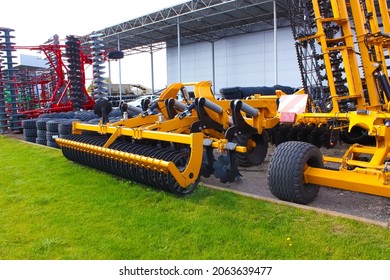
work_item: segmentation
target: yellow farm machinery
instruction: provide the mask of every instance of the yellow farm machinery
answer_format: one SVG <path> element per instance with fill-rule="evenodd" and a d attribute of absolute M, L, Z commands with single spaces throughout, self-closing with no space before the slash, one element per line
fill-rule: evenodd
<path fill-rule="evenodd" d="M 255 96 L 246 100 L 216 100 L 212 92 L 209 80 L 196 83 L 176 83 L 169 86 L 156 101 L 143 103 L 141 108 L 120 104 L 124 118 L 111 124 L 107 116 L 112 108 L 106 100 L 100 99 L 95 106 L 95 113 L 101 117 L 100 124 L 93 124 L 77 122 L 73 123 L 73 134 L 56 140 L 66 158 L 71 160 L 166 191 L 180 195 L 192 192 L 197 185 L 200 176 L 208 177 L 213 174 L 223 182 L 234 182 L 239 176 L 237 153 L 243 153 L 241 160 L 248 164 L 256 164 L 264 160 L 268 145 L 265 130 L 278 124 L 277 111 L 277 96 Z M 190 98 L 186 87 L 194 87 L 194 98 Z M 237 144 L 237 137 L 245 137 L 240 139 L 241 146 Z"/>
<path fill-rule="evenodd" d="M 390 39 L 390 29 L 389 12 L 386 0 L 290 0 L 290 15 L 304 91 L 308 96 L 307 109 L 305 113 L 294 115 L 292 123 L 280 123 L 278 130 L 288 127 L 288 132 L 284 134 L 288 142 L 281 143 L 276 149 L 269 166 L 268 181 L 271 192 L 280 199 L 304 204 L 311 203 L 315 199 L 320 186 L 325 186 L 390 197 L 390 102 L 390 91 L 388 66 Z M 323 156 L 317 146 L 302 142 L 297 133 L 292 133 L 293 128 L 324 127 L 329 131 L 330 141 L 337 136 L 353 143 L 341 158 Z M 281 111 L 281 120 L 287 119 Z M 301 131 L 301 138 L 305 138 L 305 134 Z M 371 141 L 375 145 L 366 145 Z"/>
<path fill-rule="evenodd" d="M 321 186 L 331 187 L 390 197 L 390 88 L 388 68 L 390 37 L 389 11 L 386 0 L 289 0 L 291 23 L 302 81 L 303 89 L 291 95 L 284 95 L 281 90 L 270 96 L 256 94 L 244 99 L 228 100 L 215 98 L 209 81 L 194 83 L 176 83 L 169 86 L 155 102 L 145 102 L 140 109 L 121 103 L 122 120 L 110 123 L 108 116 L 112 108 L 104 98 L 97 100 L 94 110 L 101 118 L 100 124 L 73 122 L 73 135 L 55 139 L 68 159 L 179 195 L 191 193 L 197 185 L 200 176 L 208 177 L 214 175 L 223 182 L 233 182 L 241 176 L 237 165 L 254 165 L 262 163 L 266 156 L 269 138 L 277 146 L 271 159 L 267 176 L 270 190 L 279 199 L 305 204 L 313 202 Z M 320 147 L 332 148 L 341 139 L 351 144 L 343 156 L 339 158 L 321 155 Z M 304 100 L 303 110 L 291 110 L 291 99 Z M 189 98 L 187 87 L 193 87 L 194 96 Z"/>

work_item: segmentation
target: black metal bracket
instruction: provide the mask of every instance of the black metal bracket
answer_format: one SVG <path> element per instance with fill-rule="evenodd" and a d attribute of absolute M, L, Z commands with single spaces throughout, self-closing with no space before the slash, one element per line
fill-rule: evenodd
<path fill-rule="evenodd" d="M 142 111 L 141 115 L 144 117 L 150 115 L 152 115 L 156 113 L 155 110 L 158 106 L 158 101 L 156 100 L 152 102 L 151 103 L 150 99 L 145 99 L 141 101 L 141 105 Z"/>
<path fill-rule="evenodd" d="M 204 98 L 203 97 L 195 99 L 195 107 L 198 115 L 199 121 L 194 122 L 191 126 L 190 129 L 192 133 L 201 131 L 204 129 L 213 129 L 219 132 L 223 132 L 223 125 L 212 119 L 209 115 L 205 109 L 206 101 L 208 101 Z"/>
<path fill-rule="evenodd" d="M 174 108 L 175 100 L 173 98 L 169 98 L 164 101 L 166 108 L 168 116 L 169 119 L 173 119 L 177 114 L 178 113 L 176 109 Z"/>
<path fill-rule="evenodd" d="M 142 111 L 146 111 L 148 108 L 151 101 L 149 98 L 144 98 L 146 99 L 141 100 L 141 105 Z"/>
<path fill-rule="evenodd" d="M 107 99 L 101 98 L 95 102 L 94 108 L 93 106 L 94 112 L 95 114 L 102 118 L 102 120 L 103 124 L 107 124 L 109 121 L 108 116 L 112 110 L 112 105 Z"/>
<path fill-rule="evenodd" d="M 235 182 L 233 181 L 239 180 L 242 176 L 239 171 L 238 167 L 238 163 L 236 159 L 237 155 L 238 154 L 234 151 L 228 150 L 226 155 L 220 155 L 217 160 L 216 162 L 215 160 L 214 167 L 215 171 L 214 173 L 215 177 L 219 178 L 222 183 Z"/>
<path fill-rule="evenodd" d="M 190 105 L 186 106 L 186 108 L 183 112 L 179 113 L 179 119 L 183 119 L 184 117 L 189 116 L 193 113 L 190 112 L 195 108 L 195 102 L 192 102 Z"/>
<path fill-rule="evenodd" d="M 210 146 L 206 146 L 204 150 L 204 158 L 202 167 L 201 171 L 201 175 L 205 178 L 208 178 L 212 175 L 210 174 L 214 174 L 215 170 L 213 166 L 214 166 L 214 161 L 215 161 L 213 153 L 213 148 Z"/>
<path fill-rule="evenodd" d="M 240 135 L 243 134 L 257 134 L 258 130 L 255 128 L 249 125 L 245 120 L 241 112 L 243 106 L 243 102 L 240 100 L 232 100 L 230 103 L 232 114 L 233 123 L 235 127 L 235 133 Z"/>

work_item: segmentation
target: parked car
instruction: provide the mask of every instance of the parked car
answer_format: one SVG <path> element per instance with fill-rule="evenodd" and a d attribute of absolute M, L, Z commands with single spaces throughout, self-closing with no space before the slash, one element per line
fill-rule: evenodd
<path fill-rule="evenodd" d="M 131 101 L 127 102 L 127 104 L 133 106 L 137 107 L 141 107 L 141 102 L 146 99 L 150 99 L 152 101 L 156 100 L 160 97 L 157 95 L 142 95 Z"/>

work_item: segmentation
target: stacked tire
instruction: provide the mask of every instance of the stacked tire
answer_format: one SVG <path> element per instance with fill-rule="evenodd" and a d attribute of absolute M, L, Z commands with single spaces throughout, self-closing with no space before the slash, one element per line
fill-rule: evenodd
<path fill-rule="evenodd" d="M 36 142 L 38 144 L 43 145 L 47 145 L 47 141 L 46 134 L 47 130 L 46 129 L 46 123 L 52 119 L 50 118 L 38 118 L 36 122 L 37 135 Z"/>
<path fill-rule="evenodd" d="M 76 119 L 69 119 L 62 121 L 58 126 L 58 134 L 60 138 L 64 138 L 68 135 L 72 134 L 72 127 L 73 121 L 79 121 Z"/>
<path fill-rule="evenodd" d="M 58 131 L 59 125 L 60 123 L 64 121 L 64 119 L 51 119 L 53 120 L 49 120 L 46 124 L 46 134 L 47 146 L 55 148 L 59 148 L 55 140 L 59 135 L 59 129 Z"/>
<path fill-rule="evenodd" d="M 116 108 L 112 110 L 109 115 L 109 118 L 120 118 L 122 117 L 122 113 L 120 109 L 118 108 Z"/>
<path fill-rule="evenodd" d="M 232 100 L 233 99 L 243 99 L 251 96 L 255 94 L 260 94 L 264 96 L 271 95 L 275 95 L 276 90 L 282 90 L 284 93 L 289 94 L 293 94 L 296 90 L 297 89 L 289 86 L 277 85 L 275 85 L 271 87 L 264 86 L 254 87 L 232 87 L 222 88 L 220 89 L 220 93 L 224 99 Z"/>
<path fill-rule="evenodd" d="M 93 111 L 76 111 L 74 114 L 74 118 L 79 120 L 85 122 L 98 117 Z"/>
<path fill-rule="evenodd" d="M 28 142 L 35 143 L 36 143 L 37 134 L 36 123 L 37 120 L 35 119 L 28 119 L 22 121 L 23 133 L 24 140 Z"/>
<path fill-rule="evenodd" d="M 23 120 L 22 124 L 23 128 L 24 140 L 30 142 L 55 148 L 59 148 L 55 140 L 58 137 L 63 138 L 72 133 L 72 126 L 73 122 L 78 121 L 96 124 L 100 123 L 100 118 L 92 111 L 81 111 L 76 111 L 42 114 L 36 119 Z M 118 116 L 122 113 L 117 108 L 110 116 L 110 121 L 114 122 L 120 119 Z M 86 131 L 94 135 L 98 133 Z"/>

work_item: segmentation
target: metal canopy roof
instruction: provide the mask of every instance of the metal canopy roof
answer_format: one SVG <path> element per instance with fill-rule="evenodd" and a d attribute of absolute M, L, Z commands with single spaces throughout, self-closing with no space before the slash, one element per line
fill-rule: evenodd
<path fill-rule="evenodd" d="M 93 32 L 95 34 L 102 34 L 103 43 L 106 50 L 117 50 L 118 46 L 118 39 L 120 42 L 120 48 L 127 55 L 140 52 L 148 52 L 177 45 L 178 27 L 179 23 L 180 37 L 180 45 L 206 41 L 213 42 L 223 38 L 237 35 L 274 29 L 274 25 L 273 0 L 193 0 L 168 8 L 97 31 Z M 284 27 L 289 25 L 288 16 L 288 7 L 285 0 L 276 0 L 277 27 Z M 84 43 L 88 40 L 90 34 L 83 37 Z"/>

